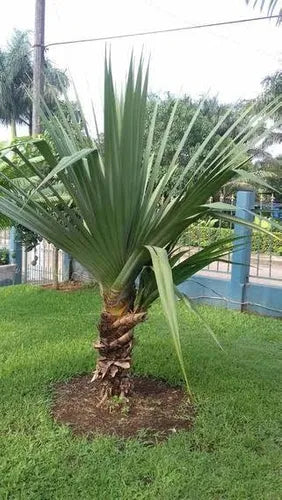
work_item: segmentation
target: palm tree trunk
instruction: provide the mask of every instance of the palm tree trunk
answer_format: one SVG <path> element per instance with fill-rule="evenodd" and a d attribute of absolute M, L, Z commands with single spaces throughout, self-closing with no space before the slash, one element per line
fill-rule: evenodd
<path fill-rule="evenodd" d="M 13 119 L 11 119 L 10 126 L 11 142 L 17 137 L 16 124 L 15 120 Z"/>
<path fill-rule="evenodd" d="M 106 306 L 105 310 L 102 313 L 98 327 L 99 333 L 99 341 L 94 344 L 94 348 L 99 352 L 96 367 L 92 381 L 101 384 L 101 395 L 103 400 L 111 396 L 127 397 L 132 392 L 132 384 L 130 374 L 132 359 L 133 337 L 133 330 L 136 325 L 144 321 L 146 317 L 146 312 L 133 312 L 131 309 L 132 300 L 125 305 L 124 300 L 119 311 L 116 306 L 114 310 Z"/>

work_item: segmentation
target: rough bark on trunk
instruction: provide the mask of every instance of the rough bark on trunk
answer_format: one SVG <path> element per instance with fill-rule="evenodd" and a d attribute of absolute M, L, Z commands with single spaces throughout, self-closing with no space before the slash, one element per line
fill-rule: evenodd
<path fill-rule="evenodd" d="M 130 302 L 127 306 L 123 305 L 119 312 L 112 310 L 102 312 L 98 328 L 100 336 L 98 341 L 93 345 L 99 354 L 97 361 L 96 368 L 92 380 L 101 385 L 101 396 L 103 400 L 111 396 L 127 397 L 131 393 L 132 387 L 130 376 L 133 342 L 133 330 L 136 325 L 144 321 L 146 316 L 146 312 L 131 312 Z"/>

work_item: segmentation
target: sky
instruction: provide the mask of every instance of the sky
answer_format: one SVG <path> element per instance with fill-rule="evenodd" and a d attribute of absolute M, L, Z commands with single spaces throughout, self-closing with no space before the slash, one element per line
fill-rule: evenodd
<path fill-rule="evenodd" d="M 161 93 L 169 91 L 175 94 L 189 94 L 195 98 L 208 92 L 211 96 L 217 95 L 221 101 L 228 102 L 255 97 L 261 91 L 261 82 L 265 76 L 282 68 L 282 26 L 277 27 L 275 20 L 254 23 L 140 37 L 110 41 L 114 75 L 119 84 L 124 81 L 129 58 L 132 48 L 137 55 L 143 49 L 146 56 L 150 58 L 150 91 Z M 46 0 L 46 29 L 45 38 L 46 44 L 57 41 L 95 37 L 215 22 L 260 16 L 259 10 L 246 5 L 245 0 L 105 0 L 101 2 L 90 0 Z M 102 112 L 104 42 L 96 42 L 53 47 L 48 48 L 47 55 L 55 65 L 69 72 L 75 83 L 90 122 L 90 100 L 93 100 L 98 117 Z M 0 32 L 0 46 L 4 47 L 14 28 L 33 31 L 35 0 L 15 0 L 5 3 Z M 0 140 L 7 140 L 10 134 L 4 127 L 0 127 Z"/>

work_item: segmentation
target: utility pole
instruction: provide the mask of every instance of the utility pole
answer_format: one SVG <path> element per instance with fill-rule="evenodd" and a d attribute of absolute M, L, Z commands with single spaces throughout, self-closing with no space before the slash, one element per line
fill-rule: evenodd
<path fill-rule="evenodd" d="M 34 42 L 33 76 L 33 92 L 32 115 L 32 134 L 36 135 L 40 133 L 40 100 L 43 93 L 44 81 L 44 54 L 45 32 L 45 0 L 36 0 L 35 11 L 35 19 Z"/>

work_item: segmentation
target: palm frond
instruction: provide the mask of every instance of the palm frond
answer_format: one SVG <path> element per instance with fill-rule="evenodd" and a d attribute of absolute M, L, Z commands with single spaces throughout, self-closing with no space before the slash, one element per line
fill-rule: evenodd
<path fill-rule="evenodd" d="M 230 110 L 225 112 L 187 163 L 183 178 L 184 186 L 180 193 L 171 192 L 164 198 L 170 178 L 176 167 L 181 150 L 197 120 L 202 103 L 191 120 L 165 174 L 160 178 L 163 156 L 178 104 L 173 109 L 157 153 L 152 155 L 151 150 L 158 110 L 154 112 L 147 139 L 145 135 L 145 122 L 147 107 L 148 68 L 144 69 L 142 56 L 135 71 L 134 57 L 131 58 L 125 90 L 118 95 L 114 85 L 110 58 L 106 56 L 105 67 L 104 106 L 104 141 L 102 149 L 90 136 L 85 119 L 78 119 L 71 109 L 72 103 L 66 99 L 69 120 L 58 101 L 58 113 L 54 116 L 43 101 L 42 106 L 42 117 L 48 138 L 33 140 L 32 144 L 36 147 L 36 154 L 27 157 L 18 147 L 2 151 L 2 159 L 25 181 L 0 183 L 0 212 L 44 237 L 76 258 L 99 282 L 104 298 L 110 295 L 123 298 L 126 290 L 133 289 L 138 278 L 140 285 L 133 308 L 145 310 L 159 295 L 164 306 L 185 379 L 174 301 L 173 279 L 176 285 L 211 262 L 226 257 L 237 243 L 233 239 L 218 241 L 192 256 L 178 259 L 173 251 L 181 235 L 191 224 L 209 215 L 259 228 L 226 213 L 226 207 L 208 205 L 208 200 L 228 182 L 239 178 L 250 157 L 248 152 L 254 143 L 267 135 L 267 131 L 261 132 L 261 124 L 281 107 L 279 99 L 270 103 L 246 124 L 246 118 L 252 115 L 252 106 L 244 110 L 222 136 L 218 136 L 219 127 L 230 118 Z M 242 127 L 233 141 L 225 141 L 241 123 Z M 24 166 L 26 176 L 20 176 L 16 159 Z M 47 166 L 47 174 L 40 171 L 39 162 Z M 210 144 L 210 150 L 200 162 L 201 154 Z M 185 178 L 187 171 L 192 174 Z M 34 161 L 39 156 L 41 162 Z"/>
<path fill-rule="evenodd" d="M 263 11 L 265 8 L 268 16 L 269 16 L 273 15 L 276 8 L 278 4 L 279 0 L 246 0 L 247 5 L 248 4 L 252 4 L 253 7 L 255 7 L 259 6 L 260 10 Z M 281 15 L 281 11 L 280 9 L 280 13 Z"/>

